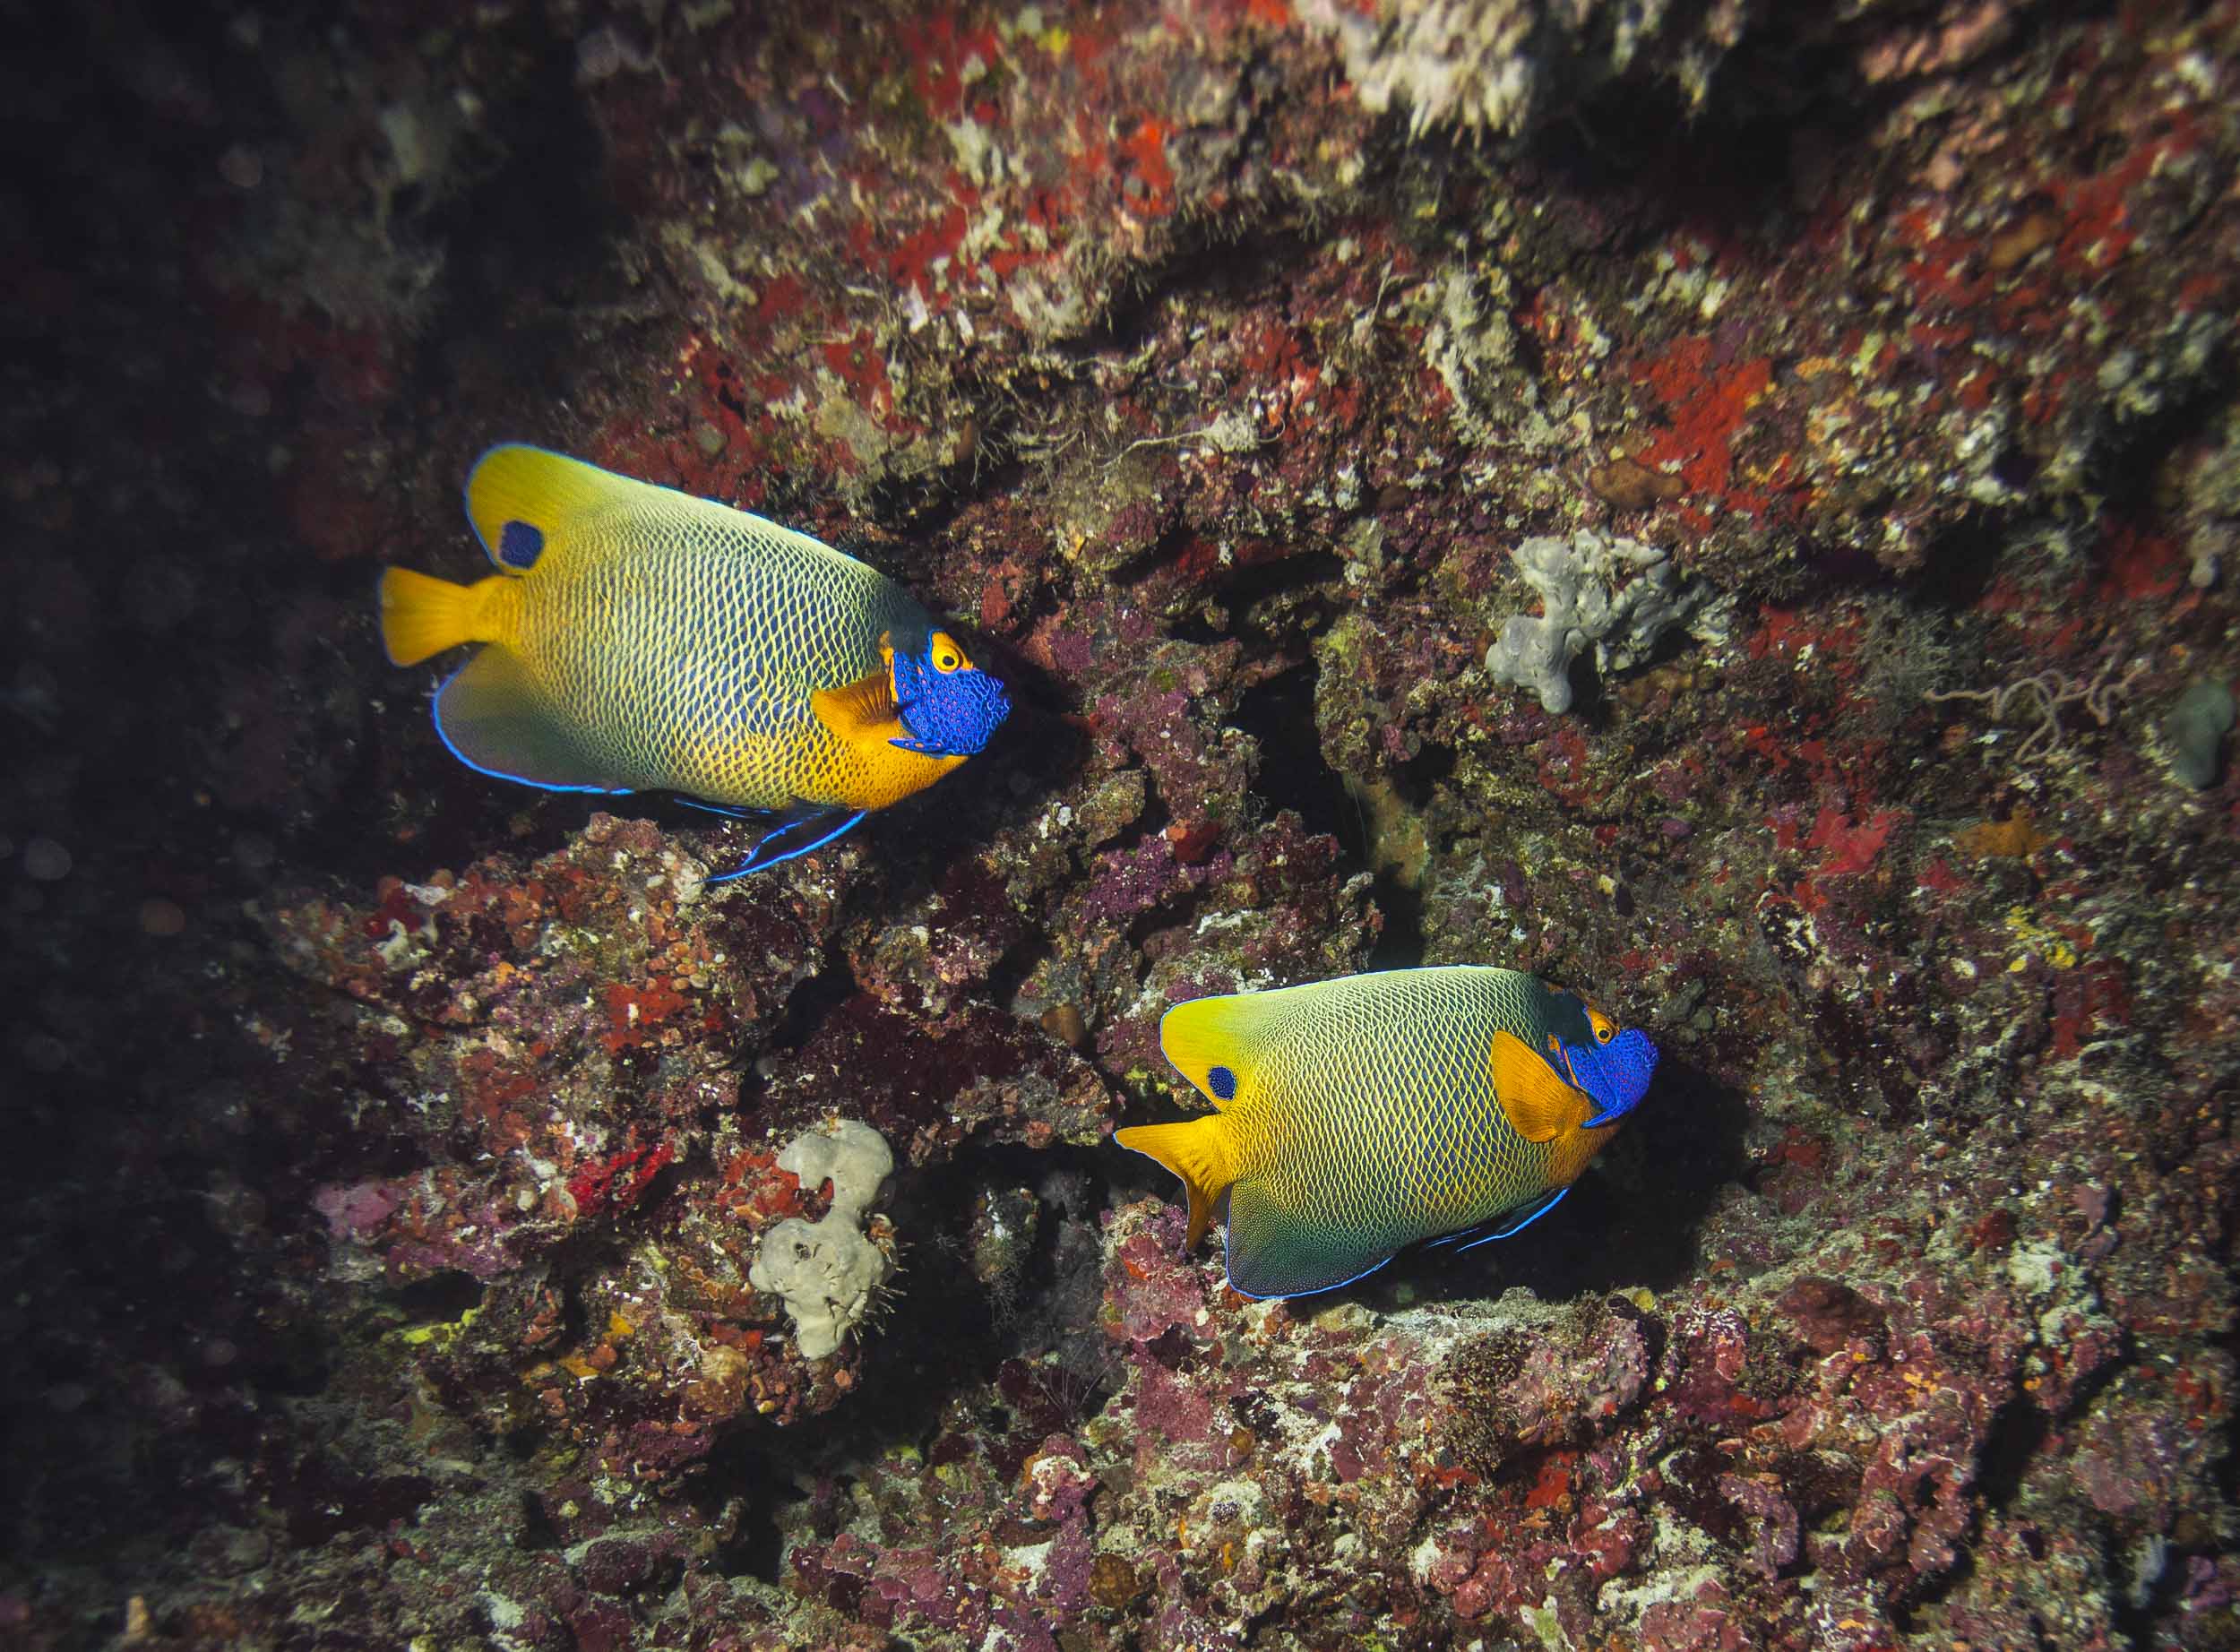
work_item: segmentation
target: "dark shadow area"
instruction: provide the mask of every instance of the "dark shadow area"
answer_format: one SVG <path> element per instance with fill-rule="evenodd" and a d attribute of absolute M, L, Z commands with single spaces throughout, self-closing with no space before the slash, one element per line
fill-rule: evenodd
<path fill-rule="evenodd" d="M 574 44 L 563 33 L 547 31 L 512 97 L 486 112 L 484 129 L 504 134 L 504 158 L 465 189 L 419 213 L 418 229 L 445 249 L 444 287 L 425 331 L 418 366 L 422 391 L 444 394 L 461 376 L 502 375 L 521 397 L 524 432 L 543 428 L 569 385 L 581 348 L 582 309 L 618 271 L 614 247 L 632 227 L 609 186 L 605 142 L 576 84 Z M 492 432 L 495 443 L 523 433 Z"/>
<path fill-rule="evenodd" d="M 2097 1398 L 2137 1360 L 2137 1349 L 2127 1334 L 2123 1350 L 2079 1384 L 2063 1410 L 2051 1416 L 2027 1395 L 2018 1392 L 2003 1403 L 1994 1416 L 1979 1455 L 1977 1489 L 1983 1502 L 1970 1527 L 1970 1538 L 1979 1532 L 1987 1516 L 2005 1513 L 2015 1506 L 2029 1472 L 2046 1469 L 2045 1452 L 2059 1427 L 2088 1414 Z M 1958 1545 L 1956 1562 L 1902 1605 L 1908 1613 L 1961 1590 L 1977 1569 L 1973 1542 Z M 2132 1606 L 2121 1594 L 2110 1596 L 2112 1613 L 2139 1646 L 2150 1645 L 2156 1605 L 2152 1595 L 2145 1604 Z M 2129 1554 L 2110 1553 L 2109 1575 L 2123 1578 L 2132 1562 Z M 2165 1566 L 2163 1579 L 2173 1596 L 2182 1568 Z"/>
<path fill-rule="evenodd" d="M 1233 639 L 1252 646 L 1281 650 L 1297 648 L 1326 628 L 1343 596 L 1337 594 L 1345 564 L 1335 553 L 1304 551 L 1293 555 L 1262 557 L 1240 564 L 1232 570 L 1215 571 L 1195 582 L 1225 607 L 1229 619 L 1219 627 L 1202 619 L 1185 617 L 1173 625 L 1170 633 L 1184 641 L 1207 645 Z M 1157 579 L 1176 549 L 1173 543 L 1164 540 L 1133 564 L 1124 577 L 1129 583 Z M 1284 608 L 1280 627 L 1268 625 L 1258 607 L 1268 599 L 1294 593 L 1310 593 L 1302 603 Z"/>
<path fill-rule="evenodd" d="M 1976 607 L 1996 575 L 2004 538 L 1980 511 L 1937 538 L 1935 555 L 1925 558 L 1924 571 L 1912 581 L 1908 595 L 1916 605 L 1955 615 Z M 1887 572 L 1877 568 L 1874 583 L 1889 583 Z"/>
<path fill-rule="evenodd" d="M 756 1431 L 734 1431 L 722 1435 L 703 1463 L 693 1496 L 703 1517 L 719 1534 L 714 1549 L 714 1566 L 723 1576 L 782 1583 L 784 1538 L 778 1510 L 799 1496 L 792 1477 L 793 1450 Z M 737 1519 L 725 1523 L 721 1512 L 737 1499 Z"/>
<path fill-rule="evenodd" d="M 1406 1254 L 1362 1286 L 1374 1297 L 1400 1279 L 1439 1299 L 1495 1295 L 1514 1286 L 1524 1286 L 1544 1301 L 1563 1302 L 1643 1285 L 1660 1295 L 1699 1275 L 1702 1262 L 1694 1236 L 1719 1189 L 1740 1181 L 1747 1164 L 1743 1140 L 1750 1113 L 1741 1092 L 1666 1054 L 1647 1097 L 1561 1204 L 1516 1235 L 1460 1254 L 1442 1250 Z"/>
<path fill-rule="evenodd" d="M 1233 299 L 1247 294 L 1278 272 L 1296 267 L 1305 260 L 1313 244 L 1304 236 L 1268 225 L 1255 225 L 1248 239 L 1238 226 L 1226 230 L 1219 222 L 1205 220 L 1198 224 L 1199 239 L 1180 248 L 1160 266 L 1142 269 L 1132 281 L 1117 290 L 1097 324 L 1061 342 L 1057 348 L 1071 359 L 1087 361 L 1115 351 L 1126 352 L 1142 340 L 1159 306 L 1193 298 Z"/>
<path fill-rule="evenodd" d="M 1720 59 L 1714 73 L 1719 92 L 1708 107 L 1735 113 L 1720 119 L 1689 106 L 1670 77 L 1622 76 L 1578 99 L 1565 116 L 1536 130 L 1522 146 L 1521 163 L 1542 171 L 1548 188 L 1577 197 L 1582 208 L 1576 234 L 1603 242 L 1641 244 L 1682 226 L 1713 241 L 1786 237 L 1810 211 L 1850 151 L 1859 148 L 1914 89 L 1903 79 L 1873 85 L 1857 73 L 1862 44 L 1872 30 L 1824 7 L 1801 6 L 1770 13 Z M 1683 39 L 1700 27 L 1710 5 L 1696 0 L 1662 20 L 1667 40 Z M 1606 35 L 1599 51 L 1587 50 L 1580 62 L 1607 62 L 1615 42 Z M 1984 55 L 1989 64 L 2017 48 L 2012 41 Z"/>

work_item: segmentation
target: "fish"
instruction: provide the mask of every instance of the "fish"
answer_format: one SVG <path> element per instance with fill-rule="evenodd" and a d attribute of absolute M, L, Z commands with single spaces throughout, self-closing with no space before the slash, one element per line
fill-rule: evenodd
<path fill-rule="evenodd" d="M 463 643 L 481 646 L 436 692 L 435 725 L 452 754 L 479 773 L 549 790 L 613 794 L 662 790 L 719 813 L 767 823 L 744 864 L 711 881 L 737 878 L 823 847 L 874 813 L 925 789 L 984 749 L 1012 709 L 1006 690 L 899 584 L 857 558 L 749 513 L 525 443 L 492 447 L 472 467 L 465 489 L 468 519 L 496 572 L 464 586 L 399 566 L 384 570 L 378 588 L 382 636 L 391 662 L 409 667 Z"/>
<path fill-rule="evenodd" d="M 1366 973 L 1275 990 L 1197 998 L 1172 1006 L 1160 1021 L 1160 1045 L 1168 1060 L 1218 1110 L 1187 1121 L 1119 1130 L 1117 1144 L 1151 1157 L 1182 1180 L 1188 1207 L 1187 1247 L 1194 1250 L 1225 1196 L 1229 1286 L 1249 1298 L 1288 1297 L 1333 1289 L 1374 1273 L 1406 1247 L 1426 1241 L 1462 1249 L 1513 1234 L 1553 1208 L 1646 1093 L 1658 1057 L 1655 1044 L 1639 1029 L 1622 1030 L 1587 1001 L 1525 972 L 1485 966 L 1448 966 Z"/>

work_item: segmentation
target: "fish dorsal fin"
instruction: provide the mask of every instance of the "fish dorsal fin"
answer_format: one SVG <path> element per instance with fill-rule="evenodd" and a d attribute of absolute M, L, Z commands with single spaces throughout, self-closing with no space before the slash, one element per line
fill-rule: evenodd
<path fill-rule="evenodd" d="M 758 552 L 805 553 L 861 569 L 865 565 L 812 538 L 720 503 L 612 472 L 557 452 L 528 444 L 508 443 L 492 447 L 478 460 L 468 479 L 465 500 L 470 519 L 493 563 L 502 572 L 518 577 L 625 521 L 685 530 L 688 537 L 714 535 Z"/>
<path fill-rule="evenodd" d="M 1233 1102 L 1288 1019 L 1300 988 L 1264 993 L 1208 996 L 1178 1003 L 1166 1011 L 1160 1025 L 1160 1045 L 1169 1062 L 1219 1107 L 1226 1108 Z"/>
<path fill-rule="evenodd" d="M 1495 1033 L 1491 1054 L 1493 1078 L 1501 1106 L 1512 1126 L 1529 1142 L 1547 1143 L 1584 1121 L 1594 1111 L 1590 1098 L 1558 1074 L 1546 1056 L 1505 1029 Z"/>
<path fill-rule="evenodd" d="M 547 557 L 582 540 L 586 525 L 599 518 L 644 508 L 644 496 L 669 492 L 542 448 L 512 443 L 490 448 L 478 461 L 467 479 L 466 503 L 470 521 L 494 565 L 505 574 L 524 576 Z"/>

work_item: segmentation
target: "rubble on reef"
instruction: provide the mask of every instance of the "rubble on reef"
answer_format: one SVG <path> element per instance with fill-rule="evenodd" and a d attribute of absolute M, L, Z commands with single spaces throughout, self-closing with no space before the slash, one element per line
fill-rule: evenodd
<path fill-rule="evenodd" d="M 10 131 L 39 155 L 0 200 L 12 245 L 0 464 L 13 512 L 0 839 L 11 933 L 0 1648 L 873 1649 L 2240 1648 L 2232 1287 L 2240 1034 L 2240 781 L 2230 761 L 2240 574 L 2240 1 L 1869 0 L 1841 7 L 1430 0 L 201 8 L 101 1 L 25 27 Z M 471 573 L 459 478 L 495 439 L 525 439 L 764 513 L 862 554 L 950 615 L 1017 707 L 986 753 L 821 852 L 728 883 L 749 833 L 659 798 L 535 795 L 463 770 L 428 727 L 429 675 L 383 663 L 369 599 L 378 562 Z M 1172 1183 L 1107 1138 L 1191 1103 L 1157 1045 L 1169 1003 L 1382 966 L 1470 960 L 1542 971 L 1658 1041 L 1657 1083 L 1560 1210 L 1497 1246 L 1398 1263 L 1328 1297 L 1253 1304 L 1184 1235 Z M 788 1236 L 847 1232 L 848 1312 L 819 1319 L 762 1260 Z M 882 1196 L 796 1147 L 862 1131 L 892 1152 Z"/>

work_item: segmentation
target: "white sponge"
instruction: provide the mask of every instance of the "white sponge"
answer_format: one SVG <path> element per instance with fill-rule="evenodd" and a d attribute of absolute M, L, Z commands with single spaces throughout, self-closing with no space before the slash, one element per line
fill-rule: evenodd
<path fill-rule="evenodd" d="M 830 1211 L 815 1224 L 797 1217 L 780 1221 L 766 1234 L 748 1278 L 755 1289 L 780 1295 L 794 1322 L 796 1348 L 804 1358 L 820 1358 L 835 1352 L 849 1331 L 864 1319 L 892 1266 L 892 1259 L 862 1232 L 862 1220 L 894 1166 L 892 1152 L 877 1131 L 857 1121 L 836 1121 L 803 1133 L 779 1155 L 777 1166 L 796 1174 L 805 1189 L 817 1189 L 829 1178 L 833 1189 Z"/>

